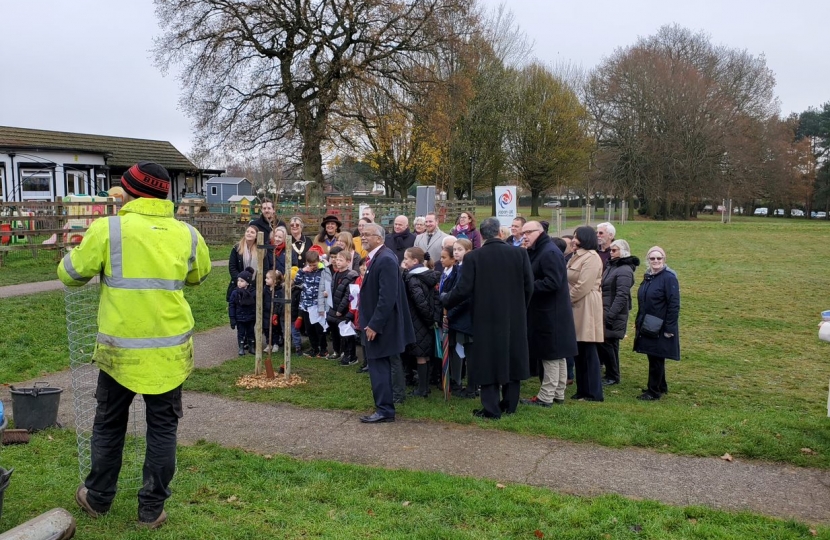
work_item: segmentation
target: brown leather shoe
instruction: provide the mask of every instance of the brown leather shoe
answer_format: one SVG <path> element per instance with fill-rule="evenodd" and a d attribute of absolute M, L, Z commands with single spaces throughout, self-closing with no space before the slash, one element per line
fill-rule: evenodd
<path fill-rule="evenodd" d="M 161 513 L 155 521 L 149 522 L 138 521 L 140 527 L 152 530 L 152 529 L 156 529 L 162 526 L 166 522 L 167 518 L 166 510 L 165 512 L 163 509 Z"/>
<path fill-rule="evenodd" d="M 106 511 L 100 512 L 92 508 L 87 499 L 88 490 L 82 483 L 76 491 L 75 497 L 75 501 L 88 516 L 96 520 L 100 516 L 106 513 Z"/>

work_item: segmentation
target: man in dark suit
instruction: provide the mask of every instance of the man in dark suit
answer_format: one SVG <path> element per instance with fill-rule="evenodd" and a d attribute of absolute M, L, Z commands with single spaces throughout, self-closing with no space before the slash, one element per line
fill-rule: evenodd
<path fill-rule="evenodd" d="M 563 404 L 567 377 L 566 358 L 577 354 L 577 343 L 565 261 L 562 252 L 556 247 L 540 222 L 531 220 L 523 225 L 522 230 L 534 277 L 533 295 L 528 310 L 528 338 L 530 354 L 530 370 L 532 375 L 540 374 L 542 384 L 537 396 L 521 402 L 531 405 L 546 407 Z"/>
<path fill-rule="evenodd" d="M 482 408 L 473 411 L 474 416 L 498 419 L 504 413 L 513 414 L 518 404 L 521 381 L 530 378 L 526 315 L 533 290 L 533 277 L 527 251 L 523 249 L 518 250 L 498 238 L 500 223 L 495 217 L 482 221 L 479 231 L 485 241 L 483 246 L 466 254 L 459 280 L 450 293 L 442 295 L 442 303 L 448 310 L 468 298 L 472 298 L 473 328 L 473 340 L 469 373 L 469 386 L 480 385 Z"/>
<path fill-rule="evenodd" d="M 414 342 L 415 338 L 403 281 L 400 276 L 398 260 L 393 251 L 384 245 L 384 229 L 376 224 L 366 224 L 361 235 L 363 245 L 368 252 L 367 270 L 361 288 L 358 314 L 361 327 L 364 331 L 364 344 L 376 409 L 375 413 L 360 418 L 361 422 L 370 423 L 390 422 L 395 420 L 392 385 L 391 357 L 402 353 L 407 344 Z"/>

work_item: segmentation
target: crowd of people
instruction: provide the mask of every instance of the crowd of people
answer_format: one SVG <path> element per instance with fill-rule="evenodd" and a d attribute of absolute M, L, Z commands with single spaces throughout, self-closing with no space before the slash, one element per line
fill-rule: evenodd
<path fill-rule="evenodd" d="M 430 396 L 432 386 L 448 386 L 453 395 L 468 398 L 480 397 L 482 406 L 473 413 L 490 419 L 515 412 L 518 403 L 544 407 L 565 404 L 567 386 L 575 383 L 574 401 L 604 401 L 604 388 L 621 383 L 619 342 L 627 336 L 635 274 L 641 262 L 610 223 L 577 227 L 573 234 L 559 238 L 548 236 L 548 223 L 516 217 L 510 227 L 502 227 L 496 218 L 486 219 L 478 228 L 472 213 L 461 212 L 449 234 L 442 231 L 435 213 L 415 218 L 412 231 L 407 216 L 396 216 L 389 232 L 376 223 L 371 207 L 363 207 L 357 229 L 347 233 L 336 216 L 326 215 L 316 236 L 305 236 L 301 217 L 288 219 L 288 229 L 276 218 L 272 203 L 264 202 L 261 216 L 252 222 L 230 254 L 228 297 L 231 326 L 237 328 L 240 356 L 252 350 L 254 316 L 239 317 L 252 296 L 243 292 L 253 287 L 257 259 L 254 239 L 260 230 L 271 239 L 262 265 L 266 274 L 263 327 L 265 350 L 277 351 L 289 336 L 283 336 L 283 279 L 291 280 L 291 338 L 294 351 L 307 357 L 334 360 L 346 367 L 360 363 L 355 345 L 363 344 L 360 372 L 370 374 L 377 412 L 361 420 L 371 422 L 394 420 L 394 405 L 410 398 Z M 665 358 L 679 360 L 679 288 L 676 275 L 666 264 L 666 252 L 657 245 L 647 251 L 647 269 L 638 290 L 638 309 L 634 323 L 634 351 L 648 356 L 649 378 L 638 399 L 648 401 L 659 400 L 668 390 L 665 377 Z M 538 376 L 540 388 L 530 399 L 519 400 L 520 381 Z M 449 367 L 444 373 L 441 355 L 445 333 L 449 349 Z"/>
<path fill-rule="evenodd" d="M 536 374 L 541 379 L 538 393 L 523 403 L 546 407 L 564 403 L 567 384 L 576 377 L 576 399 L 603 401 L 602 387 L 620 382 L 619 341 L 625 337 L 635 271 L 639 263 L 624 240 L 616 240 L 612 224 L 577 228 L 573 236 L 550 238 L 543 222 L 515 219 L 510 228 L 502 228 L 495 218 L 485 219 L 477 229 L 474 216 L 463 212 L 449 236 L 440 230 L 435 213 L 415 218 L 412 233 L 406 216 L 397 216 L 390 235 L 376 221 L 371 208 L 364 208 L 356 231 L 344 232 L 337 216 L 326 216 L 314 238 L 305 235 L 301 217 L 280 221 L 270 200 L 262 203 L 262 215 L 252 221 L 229 255 L 228 313 L 231 327 L 236 329 L 240 356 L 256 350 L 257 295 L 262 295 L 262 328 L 266 352 L 277 350 L 290 338 L 296 351 L 311 357 L 337 360 L 344 366 L 357 364 L 357 342 L 362 343 L 363 367 L 369 374 L 376 411 L 359 419 L 367 424 L 395 421 L 395 405 L 406 399 L 406 384 L 413 384 L 412 398 L 426 398 L 436 382 L 460 397 L 481 397 L 474 416 L 495 419 L 518 410 L 521 382 Z M 100 369 L 96 388 L 90 472 L 75 492 L 75 501 L 92 519 L 108 514 L 115 497 L 131 403 L 137 394 L 144 396 L 147 430 L 142 486 L 138 492 L 138 525 L 153 530 L 167 522 L 165 506 L 176 467 L 177 426 L 182 414 L 182 385 L 194 368 L 194 319 L 182 289 L 204 283 L 212 269 L 208 248 L 198 230 L 174 217 L 169 173 L 157 163 L 142 161 L 129 168 L 121 178 L 126 202 L 117 215 L 93 221 L 79 246 L 65 254 L 56 272 L 66 286 L 82 286 L 95 276 L 100 276 L 98 331 L 93 359 Z M 648 356 L 648 382 L 639 400 L 659 400 L 666 392 L 665 359 L 679 360 L 679 285 L 662 248 L 655 246 L 647 250 L 647 270 L 639 287 L 633 350 Z M 451 356 L 446 377 L 436 362 L 439 329 L 446 332 Z M 292 285 L 290 310 L 285 309 L 284 279 Z M 283 334 L 285 310 L 292 315 L 291 336 Z M 256 291 L 257 271 L 265 273 L 263 291 Z M 260 231 L 268 240 L 262 251 L 256 240 Z M 304 334 L 309 346 L 302 350 Z"/>

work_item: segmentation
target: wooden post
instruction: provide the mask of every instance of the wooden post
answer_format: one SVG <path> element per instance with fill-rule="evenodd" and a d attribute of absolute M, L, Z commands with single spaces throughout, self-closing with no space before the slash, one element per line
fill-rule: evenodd
<path fill-rule="evenodd" d="M 256 306 L 255 333 L 256 337 L 255 342 L 255 375 L 261 374 L 262 358 L 262 349 L 261 345 L 262 335 L 262 300 L 264 259 L 265 250 L 262 248 L 264 233 L 258 231 L 257 236 L 257 252 L 256 285 Z"/>
<path fill-rule="evenodd" d="M 284 281 L 284 300 L 285 298 L 284 310 L 284 373 L 286 381 L 290 379 L 291 365 L 291 350 L 293 346 L 293 341 L 291 331 L 293 322 L 291 319 L 291 295 L 292 283 L 291 274 L 292 264 L 291 266 L 292 253 L 290 250 L 290 245 L 291 237 L 286 238 L 286 248 L 285 265 L 286 273 Z"/>

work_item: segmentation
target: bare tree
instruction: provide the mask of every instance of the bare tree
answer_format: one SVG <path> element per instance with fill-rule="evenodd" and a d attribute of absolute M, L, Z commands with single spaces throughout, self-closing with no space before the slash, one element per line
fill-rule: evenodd
<path fill-rule="evenodd" d="M 341 90 L 348 85 L 370 84 L 374 80 L 390 79 L 407 88 L 414 70 L 448 36 L 436 30 L 438 22 L 452 13 L 467 8 L 464 0 L 155 0 L 156 12 L 165 29 L 155 46 L 156 63 L 165 71 L 172 65 L 182 65 L 184 95 L 180 104 L 194 120 L 199 143 L 209 148 L 226 147 L 245 152 L 299 140 L 304 179 L 323 185 L 321 144 L 330 137 L 330 118 L 351 113 L 341 107 Z"/>

